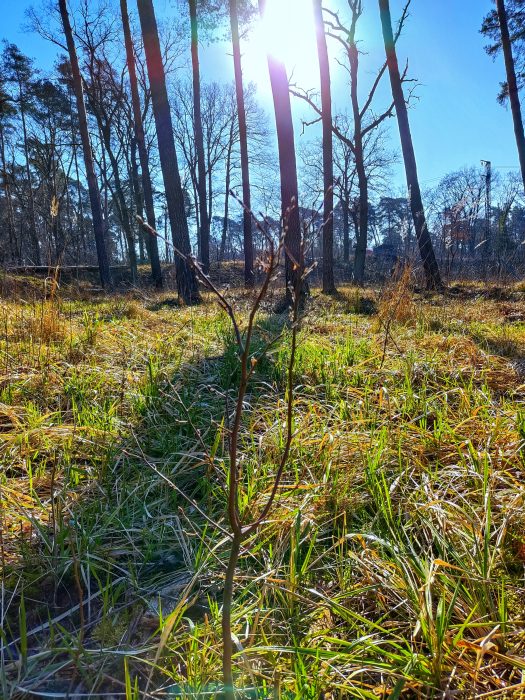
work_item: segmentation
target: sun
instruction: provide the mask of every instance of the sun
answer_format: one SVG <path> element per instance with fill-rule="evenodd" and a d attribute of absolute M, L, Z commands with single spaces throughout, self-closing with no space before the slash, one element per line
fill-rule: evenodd
<path fill-rule="evenodd" d="M 315 25 L 312 4 L 311 0 L 266 0 L 266 6 L 264 14 L 259 23 L 257 40 L 264 50 L 285 63 L 289 74 L 298 79 L 306 78 L 311 80 L 313 71 L 318 71 Z"/>

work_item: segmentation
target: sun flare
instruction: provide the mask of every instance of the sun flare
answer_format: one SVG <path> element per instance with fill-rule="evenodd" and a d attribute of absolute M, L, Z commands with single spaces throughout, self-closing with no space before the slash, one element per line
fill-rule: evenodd
<path fill-rule="evenodd" d="M 264 14 L 259 26 L 260 39 L 264 46 L 266 51 L 285 63 L 289 73 L 298 70 L 306 74 L 317 68 L 315 27 L 313 14 L 312 3 L 308 0 L 267 0 Z"/>

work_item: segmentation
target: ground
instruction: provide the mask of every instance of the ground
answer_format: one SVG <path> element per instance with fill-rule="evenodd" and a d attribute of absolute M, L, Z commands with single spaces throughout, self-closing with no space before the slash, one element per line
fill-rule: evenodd
<path fill-rule="evenodd" d="M 276 507 L 243 549 L 235 593 L 236 676 L 245 698 L 518 698 L 525 692 L 525 532 L 523 443 L 525 436 L 525 287 L 517 285 L 503 289 L 457 284 L 443 296 L 413 292 L 406 278 L 384 290 L 342 287 L 338 295 L 327 298 L 314 289 L 301 326 L 294 378 L 294 442 Z M 2 573 L 0 608 L 0 697 L 217 698 L 221 672 L 221 596 L 229 542 L 224 491 L 227 469 L 227 417 L 233 410 L 239 371 L 229 319 L 210 296 L 197 308 L 179 308 L 171 295 L 148 292 L 108 296 L 31 280 L 3 280 L 0 333 L 0 518 Z M 268 299 L 261 315 L 254 351 L 282 333 L 257 368 L 245 402 L 241 446 L 243 487 L 242 508 L 248 518 L 266 501 L 284 441 L 286 373 L 291 333 L 286 317 L 273 315 L 274 298 Z M 252 302 L 248 292 L 229 291 L 243 318 Z"/>

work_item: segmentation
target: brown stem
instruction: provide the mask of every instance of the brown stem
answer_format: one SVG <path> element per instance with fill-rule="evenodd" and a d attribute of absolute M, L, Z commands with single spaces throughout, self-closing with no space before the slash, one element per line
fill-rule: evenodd
<path fill-rule="evenodd" d="M 293 437 L 293 400 L 294 396 L 293 387 L 293 371 L 295 364 L 299 316 L 301 299 L 300 287 L 303 277 L 301 276 L 298 286 L 295 291 L 293 313 L 293 324 L 290 359 L 288 367 L 287 384 L 287 434 L 286 441 L 277 473 L 275 477 L 271 493 L 268 502 L 257 519 L 243 530 L 245 537 L 254 532 L 265 519 L 273 506 L 282 477 L 288 460 Z"/>
<path fill-rule="evenodd" d="M 223 643 L 223 671 L 224 689 L 223 700 L 235 700 L 235 695 L 233 673 L 233 647 L 231 618 L 232 610 L 234 580 L 241 547 L 242 537 L 242 533 L 239 531 L 234 535 L 231 546 L 229 560 L 226 575 L 223 599 L 222 631 Z"/>
<path fill-rule="evenodd" d="M 304 246 L 302 240 L 297 259 L 293 258 L 295 270 L 291 352 L 287 380 L 287 438 L 269 498 L 259 517 L 249 525 L 243 525 L 239 504 L 240 475 L 238 453 L 245 398 L 249 382 L 254 370 L 256 359 L 251 357 L 251 347 L 257 314 L 268 292 L 270 284 L 279 265 L 280 257 L 283 248 L 291 257 L 291 252 L 286 248 L 283 236 L 277 248 L 262 225 L 249 212 L 256 226 L 266 240 L 268 247 L 268 258 L 265 265 L 265 277 L 252 305 L 245 330 L 243 334 L 233 305 L 216 286 L 193 258 L 180 252 L 173 246 L 176 253 L 182 257 L 200 279 L 216 297 L 220 306 L 226 311 L 233 325 L 241 366 L 241 377 L 237 393 L 235 412 L 230 434 L 229 458 L 228 519 L 232 538 L 224 590 L 222 624 L 224 690 L 222 696 L 223 700 L 235 700 L 233 672 L 232 611 L 235 575 L 243 541 L 260 526 L 273 506 L 289 456 L 293 435 L 293 370 L 296 356 L 298 325 L 303 287 L 306 276 L 304 264 Z M 137 216 L 141 224 L 151 235 L 158 236 L 158 232 Z"/>

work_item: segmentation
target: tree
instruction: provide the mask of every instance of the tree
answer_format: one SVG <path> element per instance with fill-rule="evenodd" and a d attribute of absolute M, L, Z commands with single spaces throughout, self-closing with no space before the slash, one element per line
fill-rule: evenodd
<path fill-rule="evenodd" d="M 507 79 L 507 92 L 511 107 L 515 136 L 519 158 L 523 186 L 525 192 L 525 134 L 523 122 L 514 60 L 507 16 L 507 12 L 504 0 L 496 0 L 497 12 L 501 37 L 501 45 L 504 57 Z"/>
<path fill-rule="evenodd" d="M 522 88 L 525 81 L 525 0 L 505 0 L 505 5 L 507 24 L 509 31 L 509 36 L 512 49 L 518 88 Z M 484 48 L 490 56 L 495 57 L 502 51 L 502 41 L 500 24 L 497 9 L 493 9 L 484 19 L 481 29 L 481 33 L 492 42 Z M 498 99 L 503 105 L 508 97 L 508 81 L 503 81 Z"/>
<path fill-rule="evenodd" d="M 352 194 L 356 177 L 355 160 L 351 149 L 348 144 L 340 139 L 336 139 L 334 146 L 334 170 L 336 174 L 336 192 L 339 200 L 341 213 L 341 227 L 343 255 L 343 263 L 348 264 L 350 260 L 350 220 L 351 212 L 355 215 L 355 208 L 352 201 Z M 341 120 L 337 119 L 338 124 L 341 129 Z M 342 128 L 346 133 L 350 128 Z M 358 233 L 358 225 L 356 229 Z"/>
<path fill-rule="evenodd" d="M 240 43 L 238 7 L 237 0 L 230 0 L 229 4 L 235 79 L 241 162 L 242 188 L 244 209 L 243 214 L 244 262 L 245 285 L 250 288 L 254 283 L 254 266 L 253 233 L 251 207 L 251 193 L 246 113 Z M 228 202 L 229 183 L 225 194 Z M 227 220 L 228 214 L 226 206 L 225 221 Z"/>
<path fill-rule="evenodd" d="M 224 161 L 237 140 L 238 132 L 235 126 L 236 119 L 235 98 L 231 85 L 215 83 L 201 84 L 201 96 L 200 100 L 202 117 L 203 143 L 207 199 L 205 208 L 208 220 L 212 222 L 215 196 L 215 181 L 218 174 Z M 174 107 L 172 111 L 174 119 L 176 144 L 180 153 L 187 172 L 186 178 L 193 192 L 194 210 L 198 230 L 200 226 L 200 211 L 198 162 L 195 138 L 193 90 L 191 85 L 185 82 L 179 82 L 174 89 Z M 221 193 L 223 180 L 221 178 Z M 224 179 L 228 179 L 228 173 Z"/>
<path fill-rule="evenodd" d="M 291 290 L 301 288 L 301 296 L 307 294 L 307 284 L 300 286 L 298 277 L 302 264 L 302 235 L 298 199 L 298 183 L 293 120 L 291 107 L 288 76 L 284 63 L 269 52 L 267 59 L 274 106 L 278 145 L 281 189 L 281 215 L 285 233 L 284 244 L 286 254 L 285 267 L 285 274 L 287 302 L 291 303 Z M 264 14 L 265 0 L 259 0 L 260 14 Z"/>
<path fill-rule="evenodd" d="M 99 268 L 101 284 L 105 286 L 111 286 L 111 274 L 104 235 L 104 226 L 100 196 L 95 170 L 93 155 L 89 133 L 82 81 L 76 49 L 68 12 L 66 0 L 59 0 L 59 8 L 70 60 L 73 86 L 75 93 L 80 135 L 82 144 L 92 215 Z"/>
<path fill-rule="evenodd" d="M 389 0 L 379 0 L 379 5 L 385 50 L 393 97 L 398 123 L 413 221 L 427 284 L 428 289 L 439 289 L 443 287 L 440 273 L 428 227 L 422 201 L 416 162 L 407 110 L 399 67 L 392 25 Z"/>
<path fill-rule="evenodd" d="M 434 228 L 441 239 L 441 264 L 446 266 L 447 271 L 451 272 L 457 259 L 460 269 L 466 254 L 474 255 L 476 246 L 476 226 L 483 203 L 485 186 L 484 175 L 479 168 L 462 168 L 456 172 L 450 173 L 444 176 L 431 194 L 429 213 L 430 219 L 433 209 L 435 223 Z M 489 240 L 482 248 L 484 258 L 491 247 Z"/>
<path fill-rule="evenodd" d="M 112 176 L 108 176 L 106 168 L 102 169 L 102 175 L 112 193 L 117 210 L 118 219 L 125 235 L 132 282 L 136 284 L 138 276 L 134 228 L 131 219 L 130 211 L 121 174 L 121 164 L 127 145 L 121 137 L 114 138 L 114 133 L 123 115 L 127 124 L 127 115 L 124 115 L 125 103 L 123 75 L 117 76 L 114 68 L 103 54 L 103 38 L 93 42 L 93 23 L 88 24 L 88 18 L 86 18 L 84 46 L 87 54 L 87 72 L 88 78 L 85 82 L 90 109 L 96 120 L 103 146 L 108 157 Z"/>
<path fill-rule="evenodd" d="M 127 64 L 130 86 L 133 114 L 134 137 L 138 151 L 141 168 L 142 196 L 147 222 L 153 231 L 156 227 L 156 221 L 151 177 L 149 163 L 149 157 L 146 145 L 135 60 L 135 55 L 131 31 L 127 4 L 127 0 L 120 0 L 121 16 L 126 50 Z M 157 288 L 161 288 L 163 284 L 157 237 L 146 231 L 146 244 L 150 261 L 153 279 Z M 142 211 L 137 211 L 140 216 Z"/>
<path fill-rule="evenodd" d="M 354 154 L 346 138 L 336 138 L 334 142 L 333 155 L 335 180 L 334 193 L 338 202 L 334 209 L 334 252 L 338 253 L 345 264 L 349 264 L 350 256 L 351 239 L 357 240 L 359 236 L 359 188 Z M 367 187 L 370 197 L 383 195 L 391 182 L 391 172 L 390 167 L 396 160 L 396 154 L 386 148 L 386 133 L 384 128 L 378 128 L 368 133 L 363 141 L 365 174 L 367 179 Z M 315 142 L 308 142 L 300 151 L 304 171 L 307 176 L 306 181 L 303 174 L 303 188 L 309 193 L 314 192 L 320 197 L 324 196 L 323 170 L 319 163 L 319 152 L 323 146 Z M 334 133 L 344 135 L 352 131 L 352 119 L 344 112 L 334 116 Z M 368 202 L 369 220 L 367 241 L 374 233 L 370 214 L 373 206 Z M 355 233 L 351 235 L 351 223 Z"/>
<path fill-rule="evenodd" d="M 324 212 L 323 219 L 323 293 L 328 294 L 335 292 L 334 271 L 333 241 L 334 229 L 334 194 L 333 190 L 334 184 L 333 142 L 332 123 L 332 101 L 330 68 L 323 15 L 322 0 L 313 0 L 320 74 L 323 136 Z"/>
<path fill-rule="evenodd" d="M 219 261 L 223 261 L 225 254 L 226 244 L 229 231 L 229 208 L 232 170 L 232 154 L 234 145 L 235 133 L 235 125 L 233 120 L 230 129 L 226 154 L 226 159 L 225 168 L 226 172 L 225 185 L 225 203 L 220 246 L 219 251 Z M 247 280 L 246 244 L 246 242 L 244 246 L 245 262 L 245 284 L 249 289 L 251 280 Z M 246 216 L 249 212 L 246 204 L 246 208 L 243 212 L 243 223 L 244 225 Z M 251 233 L 251 221 L 250 223 L 250 235 Z M 252 255 L 253 253 L 253 241 L 252 243 Z M 245 234 L 245 229 L 243 224 L 243 230 Z"/>
<path fill-rule="evenodd" d="M 28 147 L 33 170 L 40 185 L 36 188 L 35 204 L 41 223 L 40 244 L 44 251 L 47 261 L 52 264 L 62 264 L 66 249 L 66 226 L 70 226 L 69 217 L 63 218 L 62 211 L 68 206 L 69 188 L 69 173 L 73 164 L 67 146 L 70 130 L 68 96 L 61 84 L 48 79 L 39 79 L 33 84 L 32 93 L 33 100 L 32 119 L 33 127 L 29 132 Z"/>
<path fill-rule="evenodd" d="M 11 120 L 16 114 L 16 110 L 14 104 L 5 87 L 5 78 L 2 74 L 0 77 L 0 172 L 2 176 L 2 182 L 4 194 L 5 212 L 5 216 L 8 234 L 8 243 L 9 257 L 13 260 L 17 259 L 18 255 L 18 245 L 16 240 L 15 227 L 10 178 L 7 167 L 6 148 L 7 135 L 12 127 Z"/>
<path fill-rule="evenodd" d="M 326 10 L 329 19 L 326 23 L 329 28 L 329 35 L 341 44 L 348 58 L 350 81 L 350 92 L 353 126 L 353 135 L 349 138 L 350 125 L 346 119 L 341 125 L 335 120 L 332 124 L 333 133 L 351 153 L 359 190 L 359 195 L 355 206 L 350 207 L 349 198 L 343 199 L 343 213 L 346 221 L 350 212 L 356 223 L 356 242 L 353 278 L 358 285 L 364 283 L 366 255 L 368 239 L 369 192 L 370 188 L 367 166 L 367 146 L 375 140 L 374 133 L 393 113 L 394 103 L 378 115 L 371 114 L 375 96 L 387 67 L 385 63 L 376 75 L 365 101 L 362 105 L 359 98 L 360 60 L 356 36 L 358 23 L 363 13 L 363 0 L 348 0 L 351 16 L 349 28 L 343 24 L 338 13 Z M 323 121 L 325 109 L 317 106 L 308 91 L 301 91 L 296 89 L 291 92 L 307 102 Z M 348 237 L 345 234 L 345 261 L 348 261 L 349 252 Z M 396 41 L 401 32 L 406 14 L 404 12 L 396 36 Z"/>
<path fill-rule="evenodd" d="M 356 41 L 356 33 L 357 23 L 362 14 L 362 0 L 349 0 L 352 17 L 350 28 L 347 32 L 347 37 L 343 42 L 348 56 L 350 71 L 350 90 L 354 130 L 353 141 L 349 144 L 354 154 L 355 164 L 359 186 L 358 219 L 356 246 L 354 265 L 354 281 L 358 284 L 363 284 L 364 280 L 366 254 L 368 239 L 368 224 L 369 194 L 368 181 L 365 166 L 364 139 L 366 135 L 363 124 L 366 108 L 362 110 L 359 103 L 358 89 L 359 69 L 359 53 Z M 367 105 L 371 104 L 379 81 L 377 79 L 367 100 Z M 333 29 L 340 31 L 345 29 L 337 19 Z"/>
<path fill-rule="evenodd" d="M 185 304 L 193 304 L 200 301 L 200 297 L 195 272 L 186 260 L 191 251 L 187 218 L 174 138 L 171 114 L 166 85 L 165 71 L 163 64 L 156 19 L 152 0 L 138 0 L 138 6 L 155 120 L 157 138 L 169 217 L 175 251 L 175 261 L 178 291 Z"/>
<path fill-rule="evenodd" d="M 8 81 L 15 84 L 17 91 L 16 100 L 21 118 L 27 187 L 27 194 L 29 206 L 29 215 L 30 235 L 33 247 L 34 262 L 37 266 L 41 264 L 41 253 L 36 218 L 33 186 L 28 147 L 28 137 L 27 118 L 31 105 L 31 99 L 33 71 L 32 61 L 27 57 L 13 44 L 7 44 L 4 51 L 4 64 L 6 69 Z"/>
<path fill-rule="evenodd" d="M 85 196 L 85 190 L 81 183 L 78 153 L 77 133 L 78 131 L 78 116 L 74 109 L 74 103 L 75 99 L 71 67 L 70 63 L 64 55 L 59 60 L 56 67 L 58 75 L 58 82 L 65 87 L 67 93 L 68 105 L 69 136 L 71 140 L 72 150 L 72 163 L 75 173 L 75 192 L 77 201 L 76 220 L 78 227 L 78 249 L 82 250 L 84 262 L 88 260 L 88 243 L 86 235 L 86 221 L 84 204 Z M 71 217 L 70 223 L 73 227 L 73 218 Z M 71 239 L 73 242 L 73 237 L 71 234 Z"/>
<path fill-rule="evenodd" d="M 206 169 L 201 104 L 201 80 L 200 76 L 198 23 L 197 16 L 197 0 L 189 0 L 189 5 L 191 29 L 191 48 L 193 92 L 193 116 L 195 145 L 197 160 L 197 185 L 199 209 L 199 249 L 204 273 L 208 275 L 210 263 L 210 226 L 207 203 Z"/>

